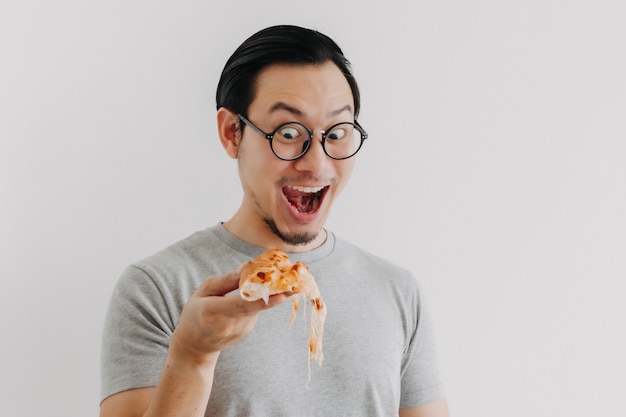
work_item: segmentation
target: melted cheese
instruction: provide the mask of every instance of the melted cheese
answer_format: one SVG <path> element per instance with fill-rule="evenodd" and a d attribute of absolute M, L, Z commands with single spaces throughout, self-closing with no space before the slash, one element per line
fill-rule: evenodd
<path fill-rule="evenodd" d="M 310 303 L 311 308 L 309 330 L 309 381 L 310 379 L 310 363 L 316 361 L 320 367 L 323 361 L 322 345 L 324 325 L 326 314 L 326 307 L 316 283 L 306 264 L 302 262 L 291 263 L 287 255 L 279 249 L 270 249 L 255 259 L 242 265 L 240 272 L 240 293 L 242 298 L 249 301 L 262 299 L 267 303 L 270 295 L 288 292 L 293 293 L 292 300 L 293 306 L 291 324 L 294 322 L 302 297 L 306 298 L 308 302 L 304 305 L 304 316 L 306 321 L 306 305 Z"/>

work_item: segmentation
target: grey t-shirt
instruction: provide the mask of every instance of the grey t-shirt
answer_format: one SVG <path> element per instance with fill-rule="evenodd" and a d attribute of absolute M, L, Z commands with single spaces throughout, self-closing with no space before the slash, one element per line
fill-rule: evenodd
<path fill-rule="evenodd" d="M 262 312 L 252 332 L 237 345 L 223 351 L 219 357 L 206 416 L 397 416 L 398 409 L 431 402 L 444 396 L 430 320 L 415 277 L 409 272 L 352 245 L 329 232 L 327 241 L 320 248 L 301 254 L 290 254 L 290 260 L 306 262 L 315 278 L 328 310 L 323 341 L 324 361 L 321 367 L 311 363 L 311 379 L 308 383 L 308 318 L 301 309 L 291 329 L 291 302 Z M 186 302 L 198 286 L 209 276 L 225 274 L 237 269 L 244 262 L 262 253 L 263 249 L 248 244 L 233 236 L 219 224 L 191 236 L 126 269 L 117 284 L 112 296 L 103 333 L 101 399 L 128 389 L 157 385 L 166 356 L 170 338 Z"/>

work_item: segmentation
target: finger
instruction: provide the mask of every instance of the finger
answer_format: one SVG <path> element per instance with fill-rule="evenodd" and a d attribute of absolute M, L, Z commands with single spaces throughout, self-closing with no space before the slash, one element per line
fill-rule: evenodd
<path fill-rule="evenodd" d="M 269 300 L 266 307 L 270 308 L 276 305 L 282 304 L 283 303 L 290 299 L 291 296 L 297 294 L 293 292 L 283 292 L 285 293 L 276 294 L 269 297 Z"/>
<path fill-rule="evenodd" d="M 200 287 L 196 290 L 195 295 L 200 297 L 217 296 L 222 296 L 234 290 L 239 288 L 239 272 L 234 271 L 225 275 L 217 276 L 213 276 L 206 279 Z"/>
<path fill-rule="evenodd" d="M 262 299 L 251 301 L 246 300 L 237 295 L 221 297 L 216 297 L 212 299 L 213 306 L 217 309 L 232 316 L 251 315 L 255 315 L 264 310 L 274 307 L 287 301 L 290 297 L 285 293 L 270 296 L 267 303 Z"/>
<path fill-rule="evenodd" d="M 246 300 L 242 299 L 244 306 L 248 306 L 249 309 L 256 311 L 267 309 L 274 307 L 283 303 L 287 301 L 292 293 L 281 293 L 269 296 L 267 303 L 262 299 L 251 301 Z"/>

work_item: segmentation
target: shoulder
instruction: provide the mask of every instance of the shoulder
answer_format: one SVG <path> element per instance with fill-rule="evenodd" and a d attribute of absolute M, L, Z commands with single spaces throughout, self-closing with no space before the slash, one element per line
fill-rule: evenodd
<path fill-rule="evenodd" d="M 416 307 L 419 303 L 421 290 L 417 279 L 411 271 L 369 251 L 355 244 L 335 236 L 333 248 L 329 255 L 322 260 L 309 265 L 313 274 L 316 278 L 321 287 L 326 287 L 330 291 L 344 294 L 351 294 L 364 298 L 380 300 L 389 299 L 389 303 Z"/>
<path fill-rule="evenodd" d="M 128 265 L 123 272 L 116 285 L 116 292 L 121 295 L 125 294 L 132 297 L 155 297 L 174 296 L 179 301 L 189 297 L 202 282 L 209 276 L 214 274 L 209 266 L 212 259 L 220 259 L 213 255 L 209 247 L 216 245 L 210 228 L 192 234 L 161 250 Z"/>
<path fill-rule="evenodd" d="M 355 244 L 341 238 L 335 236 L 335 247 L 333 253 L 334 261 L 340 260 L 354 268 L 362 269 L 370 272 L 375 275 L 383 275 L 388 279 L 404 281 L 415 283 L 416 279 L 413 273 L 409 270 L 394 263 L 387 259 L 373 253 Z"/>
<path fill-rule="evenodd" d="M 142 259 L 131 264 L 132 267 L 149 271 L 166 271 L 176 269 L 184 264 L 192 263 L 201 263 L 208 251 L 207 249 L 214 245 L 215 238 L 210 229 L 205 229 L 194 233 Z"/>

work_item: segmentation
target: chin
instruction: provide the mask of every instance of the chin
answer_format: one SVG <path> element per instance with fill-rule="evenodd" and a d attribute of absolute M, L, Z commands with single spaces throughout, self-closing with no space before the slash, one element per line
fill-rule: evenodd
<path fill-rule="evenodd" d="M 297 246 L 306 245 L 314 241 L 319 235 L 321 231 L 321 228 L 314 230 L 308 230 L 289 232 L 281 231 L 273 220 L 269 219 L 265 219 L 265 222 L 274 235 L 275 235 L 285 243 L 290 245 Z"/>

